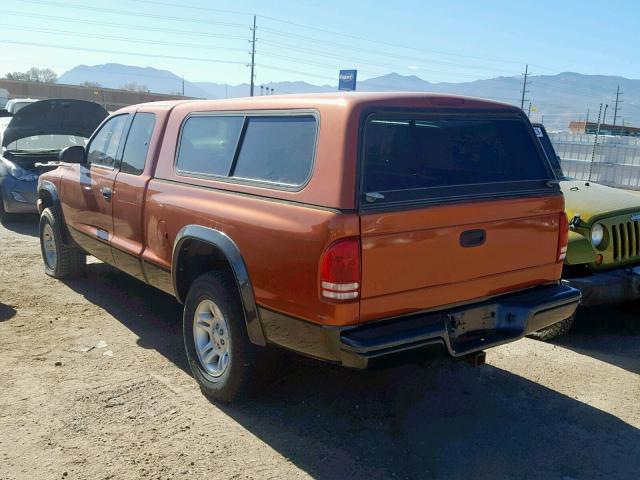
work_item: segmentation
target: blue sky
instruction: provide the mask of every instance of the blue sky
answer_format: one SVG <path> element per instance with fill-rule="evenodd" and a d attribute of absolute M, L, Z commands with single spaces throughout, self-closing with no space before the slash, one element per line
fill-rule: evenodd
<path fill-rule="evenodd" d="M 2 0 L 2 28 L 0 32 L 0 74 L 33 66 L 48 67 L 60 73 L 79 64 L 91 65 L 112 62 L 167 69 L 190 80 L 236 83 L 247 82 L 252 14 L 258 14 L 256 69 L 258 83 L 287 80 L 303 80 L 317 84 L 336 84 L 338 68 L 358 68 L 360 80 L 394 71 L 405 75 L 414 74 L 430 81 L 460 82 L 499 76 L 519 75 L 527 62 L 534 74 L 553 74 L 566 71 L 640 78 L 640 59 L 637 30 L 640 17 L 640 2 L 623 0 L 609 6 L 595 1 L 430 1 L 377 2 L 358 0 L 325 0 L 321 2 L 281 0 L 271 2 L 248 0 L 223 1 L 187 0 L 114 0 L 94 6 L 87 0 Z"/>

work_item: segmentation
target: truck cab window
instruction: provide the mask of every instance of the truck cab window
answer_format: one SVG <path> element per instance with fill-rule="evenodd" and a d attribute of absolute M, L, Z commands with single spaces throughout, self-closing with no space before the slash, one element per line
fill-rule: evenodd
<path fill-rule="evenodd" d="M 182 129 L 176 167 L 179 171 L 205 175 L 228 176 L 244 120 L 242 116 L 194 116 L 187 119 Z"/>
<path fill-rule="evenodd" d="M 128 115 L 118 115 L 105 123 L 100 130 L 92 140 L 89 146 L 87 155 L 88 163 L 107 167 L 111 168 L 115 168 L 117 154 L 120 142 L 127 120 Z"/>
<path fill-rule="evenodd" d="M 135 116 L 128 134 L 123 154 L 120 171 L 134 175 L 140 175 L 144 169 L 145 164 L 150 141 L 155 127 L 155 114 L 151 113 L 137 113 Z"/>

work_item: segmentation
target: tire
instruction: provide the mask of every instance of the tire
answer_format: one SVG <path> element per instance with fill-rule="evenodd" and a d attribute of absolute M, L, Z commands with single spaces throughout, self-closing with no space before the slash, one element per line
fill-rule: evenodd
<path fill-rule="evenodd" d="M 54 212 L 51 208 L 46 208 L 42 213 L 40 219 L 39 232 L 42 256 L 46 274 L 54 278 L 59 279 L 69 278 L 81 275 L 84 271 L 86 263 L 86 254 L 77 247 L 65 244 L 62 235 L 62 228 Z"/>
<path fill-rule="evenodd" d="M 2 199 L 2 195 L 0 191 L 0 224 L 5 224 L 11 221 L 11 214 L 7 213 L 4 208 L 4 205 Z"/>
<path fill-rule="evenodd" d="M 246 330 L 243 309 L 235 280 L 232 275 L 222 272 L 210 272 L 201 275 L 193 282 L 186 298 L 183 317 L 183 334 L 187 358 L 192 372 L 204 395 L 212 401 L 228 403 L 244 399 L 251 395 L 267 377 L 266 373 L 268 350 L 251 344 Z"/>
<path fill-rule="evenodd" d="M 575 320 L 576 315 L 575 314 L 559 322 L 549 326 L 545 328 L 535 332 L 528 335 L 530 337 L 542 341 L 549 341 L 554 339 L 569 332 L 573 325 Z"/>

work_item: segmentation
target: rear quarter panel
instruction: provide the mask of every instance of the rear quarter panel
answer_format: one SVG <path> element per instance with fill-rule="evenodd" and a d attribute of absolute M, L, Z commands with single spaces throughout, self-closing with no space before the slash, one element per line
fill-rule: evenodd
<path fill-rule="evenodd" d="M 354 214 L 343 214 L 330 210 L 207 188 L 153 179 L 148 188 L 146 214 L 147 247 L 143 253 L 143 261 L 171 269 L 172 250 L 177 234 L 184 225 L 197 224 L 223 232 L 237 244 L 247 266 L 254 289 L 257 305 L 317 323 L 340 325 L 354 324 L 358 321 L 359 307 L 357 302 L 343 305 L 321 302 L 318 293 L 318 263 L 323 250 L 338 237 L 359 235 L 358 217 Z"/>

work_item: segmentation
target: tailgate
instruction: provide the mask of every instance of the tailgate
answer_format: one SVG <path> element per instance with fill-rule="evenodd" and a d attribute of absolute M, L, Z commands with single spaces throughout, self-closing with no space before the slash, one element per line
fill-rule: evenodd
<path fill-rule="evenodd" d="M 546 198 L 518 199 L 430 207 L 418 210 L 370 214 L 361 216 L 362 248 L 362 319 L 366 321 L 381 316 L 389 316 L 482 298 L 554 280 L 557 276 L 557 245 L 562 198 L 557 196 Z"/>

